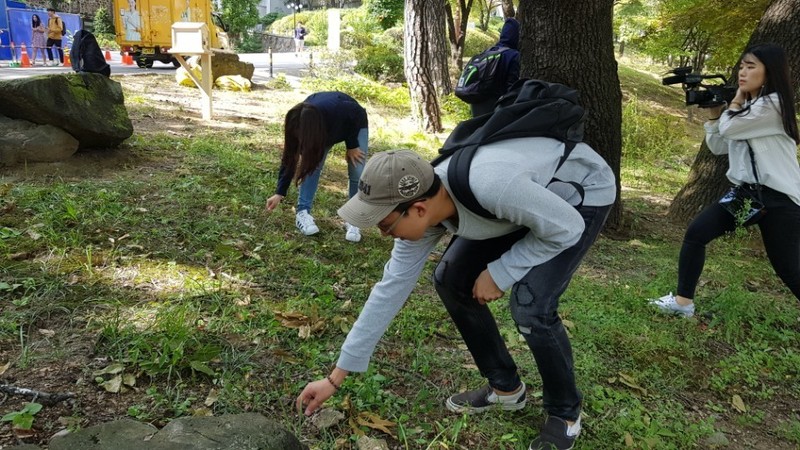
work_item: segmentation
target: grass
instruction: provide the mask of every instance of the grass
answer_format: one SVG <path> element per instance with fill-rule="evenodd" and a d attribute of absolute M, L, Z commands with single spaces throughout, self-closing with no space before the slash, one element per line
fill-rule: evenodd
<path fill-rule="evenodd" d="M 432 261 L 414 293 L 378 346 L 368 373 L 349 377 L 340 392 L 327 403 L 351 419 L 367 413 L 392 422 L 391 437 L 364 422 L 345 420 L 321 432 L 296 415 L 292 402 L 307 382 L 325 375 L 335 363 L 341 343 L 382 270 L 392 242 L 367 229 L 361 244 L 346 243 L 336 209 L 345 199 L 345 164 L 338 148 L 328 160 L 315 206 L 321 235 L 304 239 L 293 230 L 294 188 L 278 212 L 266 216 L 261 209 L 275 187 L 281 139 L 280 120 L 227 129 L 197 128 L 191 134 L 143 130 L 125 144 L 127 159 L 112 170 L 75 176 L 4 170 L 0 184 L 0 367 L 10 361 L 16 381 L 36 389 L 40 371 L 74 360 L 57 386 L 66 391 L 79 388 L 64 379 L 89 379 L 80 388 L 85 397 L 99 391 L 111 375 L 91 376 L 114 361 L 135 378 L 135 386 L 123 386 L 115 399 L 117 409 L 100 414 L 87 405 L 74 411 L 41 410 L 35 419 L 42 427 L 58 427 L 58 415 L 79 415 L 87 426 L 98 420 L 127 415 L 161 425 L 181 415 L 258 411 L 284 424 L 315 449 L 349 448 L 361 434 L 387 439 L 394 448 L 432 449 L 455 448 L 523 449 L 535 435 L 535 425 L 542 420 L 540 381 L 526 346 L 517 335 L 503 300 L 491 304 L 532 395 L 532 406 L 521 412 L 463 416 L 448 415 L 441 405 L 448 394 L 483 383 L 429 282 Z M 699 120 L 686 121 L 679 90 L 662 86 L 657 78 L 624 64 L 619 67 L 626 100 L 624 107 L 623 196 L 632 227 L 629 237 L 600 239 L 564 295 L 560 311 L 568 326 L 574 348 L 578 383 L 584 394 L 584 431 L 576 448 L 707 448 L 707 439 L 719 430 L 737 439 L 730 449 L 767 442 L 774 449 L 800 446 L 800 308 L 772 272 L 755 231 L 712 243 L 699 293 L 699 318 L 684 321 L 655 314 L 645 300 L 673 289 L 682 229 L 665 222 L 666 206 L 682 184 L 702 135 Z M 409 133 L 399 107 L 370 104 L 371 152 L 410 146 L 432 158 L 443 137 Z M 132 117 L 165 119 L 182 115 L 124 86 Z M 373 85 L 357 84 L 358 92 L 384 102 L 397 97 Z M 288 91 L 270 92 L 270 100 L 292 105 L 298 94 Z M 0 415 L 21 410 L 23 402 L 0 405 Z M 743 399 L 744 412 L 733 405 L 734 395 Z"/>

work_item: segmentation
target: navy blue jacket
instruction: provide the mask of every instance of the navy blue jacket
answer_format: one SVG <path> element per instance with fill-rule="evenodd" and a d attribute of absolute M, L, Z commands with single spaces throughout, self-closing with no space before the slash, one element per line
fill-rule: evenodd
<path fill-rule="evenodd" d="M 303 102 L 315 106 L 320 113 L 327 130 L 327 140 L 324 147 L 328 148 L 340 142 L 344 142 L 347 149 L 359 147 L 358 136 L 360 130 L 368 127 L 367 112 L 355 99 L 341 92 L 332 91 L 315 93 L 306 98 Z M 294 176 L 295 168 L 288 168 L 280 166 L 277 188 L 277 194 L 285 196 Z"/>
<path fill-rule="evenodd" d="M 504 47 L 511 49 L 502 53 L 501 63 L 506 75 L 506 91 L 520 78 L 520 63 L 519 42 L 520 26 L 518 21 L 514 18 L 507 18 L 501 31 L 500 37 L 496 45 L 489 49 L 494 50 Z"/>

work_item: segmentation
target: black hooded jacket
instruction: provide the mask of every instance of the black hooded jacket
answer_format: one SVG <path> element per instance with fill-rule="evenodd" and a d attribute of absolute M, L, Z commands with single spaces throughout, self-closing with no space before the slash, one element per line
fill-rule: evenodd
<path fill-rule="evenodd" d="M 72 67 L 74 71 L 79 73 L 84 72 L 98 73 L 110 77 L 110 67 L 107 63 L 95 37 L 91 32 L 84 30 L 78 30 L 73 37 L 73 43 L 70 53 Z"/>
<path fill-rule="evenodd" d="M 520 76 L 520 63 L 519 44 L 520 26 L 518 21 L 514 18 L 507 18 L 501 31 L 500 37 L 496 45 L 489 50 L 495 50 L 506 46 L 509 50 L 503 52 L 501 62 L 505 71 L 506 81 L 506 90 L 518 80 Z"/>

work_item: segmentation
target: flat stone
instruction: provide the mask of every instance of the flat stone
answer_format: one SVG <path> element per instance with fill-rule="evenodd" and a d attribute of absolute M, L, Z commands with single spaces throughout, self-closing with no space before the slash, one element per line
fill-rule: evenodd
<path fill-rule="evenodd" d="M 26 162 L 53 162 L 67 159 L 77 151 L 79 143 L 74 137 L 62 129 L 49 124 L 41 125 L 21 119 L 13 119 L 0 115 L 0 165 L 13 165 Z"/>
<path fill-rule="evenodd" d="M 102 424 L 80 430 L 62 437 L 57 437 L 50 440 L 49 445 L 49 450 L 74 450 L 78 449 L 85 450 L 140 450 L 151 447 L 146 440 L 159 431 L 154 426 L 129 419 L 122 419 L 116 421 Z"/>
<path fill-rule="evenodd" d="M 234 415 L 225 415 L 217 417 L 184 417 L 173 420 L 153 437 L 148 444 L 148 450 L 290 450 L 304 450 L 308 449 L 293 434 L 278 424 L 257 413 L 246 413 Z"/>

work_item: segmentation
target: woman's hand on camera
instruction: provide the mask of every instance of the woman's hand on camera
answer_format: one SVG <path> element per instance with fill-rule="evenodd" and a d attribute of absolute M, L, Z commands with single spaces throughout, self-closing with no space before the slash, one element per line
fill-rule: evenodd
<path fill-rule="evenodd" d="M 717 106 L 711 107 L 707 109 L 708 119 L 709 120 L 718 120 L 725 109 L 725 105 L 721 105 Z"/>
<path fill-rule="evenodd" d="M 275 194 L 268 199 L 265 206 L 265 212 L 270 212 L 274 210 L 280 203 L 284 197 L 284 196 L 279 194 Z"/>

